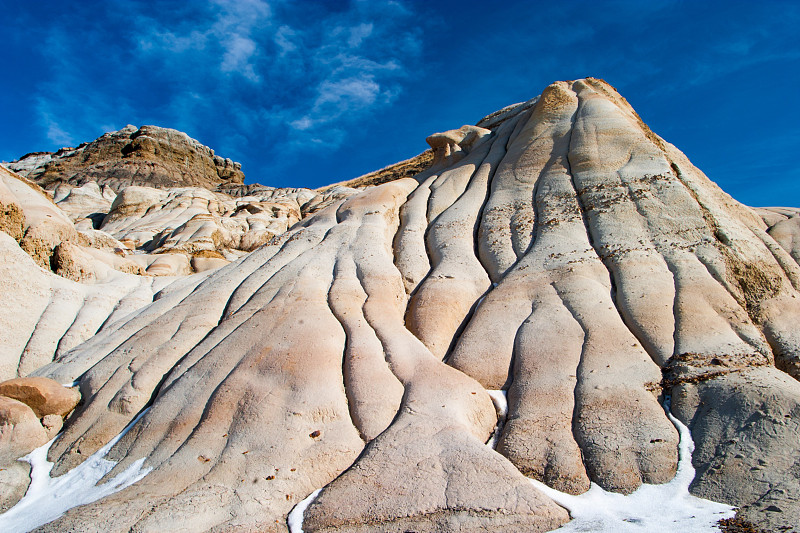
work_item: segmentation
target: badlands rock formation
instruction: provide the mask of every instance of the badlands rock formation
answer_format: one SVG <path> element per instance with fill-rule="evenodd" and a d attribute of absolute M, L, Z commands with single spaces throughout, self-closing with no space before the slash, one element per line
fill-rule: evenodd
<path fill-rule="evenodd" d="M 72 509 L 39 531 L 286 531 L 289 512 L 316 489 L 323 489 L 305 512 L 304 532 L 409 531 L 548 531 L 570 520 L 568 513 L 528 482 L 527 476 L 574 495 L 587 491 L 591 482 L 621 494 L 672 479 L 678 462 L 678 433 L 661 405 L 669 397 L 673 413 L 691 428 L 695 444 L 693 494 L 740 507 L 740 516 L 764 529 L 794 531 L 800 520 L 800 270 L 796 209 L 755 211 L 736 202 L 705 177 L 682 153 L 649 130 L 624 99 L 604 81 L 591 79 L 553 83 L 532 101 L 503 109 L 474 125 L 430 136 L 434 163 L 420 174 L 317 203 L 319 210 L 247 255 L 219 269 L 164 282 L 146 305 L 87 329 L 97 333 L 30 373 L 64 383 L 78 381 L 83 399 L 48 452 L 55 477 L 69 472 L 135 422 L 105 457 L 117 463 L 104 482 L 144 459 L 145 478 L 114 494 Z M 54 274 L 38 269 L 11 235 L 2 258 L 17 257 L 15 296 L 39 291 L 46 306 L 56 305 Z M 126 226 L 111 214 L 122 205 L 140 205 L 118 197 L 102 224 L 121 241 L 181 247 L 181 240 Z M 495 449 L 486 445 L 499 420 L 488 390 L 507 392 L 509 410 Z M 134 190 L 126 195 L 163 205 L 177 200 L 174 192 Z M 35 338 L 50 322 L 40 320 L 18 336 Z M 192 231 L 215 238 L 201 218 Z M 27 271 L 36 272 L 39 285 L 25 285 Z M 47 347 L 64 342 L 51 330 Z"/>
<path fill-rule="evenodd" d="M 44 152 L 31 153 L 8 165 L 10 169 L 36 182 L 49 191 L 64 183 L 79 186 L 92 181 L 108 186 L 117 191 L 129 185 L 146 185 L 160 187 L 198 186 L 212 189 L 221 184 L 242 184 L 244 177 L 240 164 L 216 155 L 213 150 L 177 130 L 152 126 L 137 127 L 129 125 L 119 131 L 107 133 L 92 142 L 82 144 L 75 148 L 63 148 L 54 153 Z"/>
<path fill-rule="evenodd" d="M 75 281 L 91 281 L 103 276 L 96 270 L 110 268 L 132 274 L 165 275 L 183 275 L 219 267 L 242 256 L 284 232 L 301 219 L 334 202 L 358 191 L 349 187 L 337 186 L 318 192 L 307 189 L 265 187 L 260 185 L 229 187 L 228 192 L 247 192 L 236 196 L 200 187 L 174 187 L 158 188 L 135 185 L 124 187 L 117 194 L 109 185 L 91 181 L 79 186 L 61 182 L 49 193 L 26 178 L 0 167 L 0 205 L 6 206 L 0 221 L 1 229 L 19 240 L 22 247 L 41 266 Z"/>

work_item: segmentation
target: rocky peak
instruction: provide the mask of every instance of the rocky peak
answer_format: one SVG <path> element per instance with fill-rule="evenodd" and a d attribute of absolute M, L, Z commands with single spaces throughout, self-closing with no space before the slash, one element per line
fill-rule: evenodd
<path fill-rule="evenodd" d="M 139 127 L 129 125 L 118 131 L 106 133 L 97 139 L 74 148 L 66 147 L 54 152 L 40 152 L 28 154 L 7 165 L 10 169 L 33 180 L 50 191 L 64 183 L 79 186 L 94 180 L 100 185 L 107 185 L 116 191 L 131 185 L 162 187 L 198 186 L 213 189 L 222 184 L 243 184 L 244 178 L 240 164 L 215 154 L 214 150 L 178 130 L 149 125 Z"/>
<path fill-rule="evenodd" d="M 165 273 L 183 249 L 202 270 L 221 243 L 252 253 L 212 272 L 174 278 L 115 275 L 128 285 L 107 283 L 98 293 L 38 269 L 33 262 L 49 253 L 49 236 L 70 223 L 34 187 L 11 175 L 0 190 L 12 236 L 0 234 L 0 294 L 7 294 L 0 316 L 0 348 L 6 371 L 80 386 L 82 401 L 46 454 L 60 487 L 101 461 L 112 461 L 105 485 L 119 491 L 97 500 L 72 498 L 85 504 L 69 510 L 24 500 L 0 519 L 0 529 L 11 530 L 9 516 L 32 508 L 26 528 L 41 531 L 89 530 L 134 531 L 172 530 L 361 533 L 376 531 L 543 532 L 574 520 L 571 530 L 679 529 L 694 531 L 725 515 L 699 515 L 700 497 L 738 507 L 739 519 L 771 531 L 796 531 L 800 518 L 800 263 L 800 216 L 795 208 L 752 210 L 725 194 L 672 145 L 652 132 L 618 93 L 602 80 L 589 78 L 549 85 L 538 97 L 492 114 L 473 125 L 430 136 L 431 151 L 315 195 L 312 191 L 252 189 L 258 196 L 225 197 L 217 191 L 130 187 L 116 197 L 100 229 L 140 251 L 168 252 L 146 267 L 148 275 Z M 124 161 L 167 150 L 154 132 L 119 131 L 120 145 L 134 144 Z M 46 429 L 24 407 L 7 401 L 5 410 L 41 440 Z M 104 200 L 102 188 L 93 185 L 56 202 L 77 207 Z M 80 274 L 80 250 L 68 243 L 48 260 Z M 25 495 L 30 478 L 26 470 L 0 494 L 0 507 Z M 605 493 L 614 502 L 593 515 L 618 516 L 617 527 L 598 526 L 588 510 Z M 617 512 L 623 500 L 636 510 L 656 508 L 656 522 Z M 280 218 L 280 233 L 264 240 Z"/>

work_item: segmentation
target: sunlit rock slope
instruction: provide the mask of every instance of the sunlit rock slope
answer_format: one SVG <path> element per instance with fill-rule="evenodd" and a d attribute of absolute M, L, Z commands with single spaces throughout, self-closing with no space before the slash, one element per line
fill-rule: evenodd
<path fill-rule="evenodd" d="M 673 412 L 690 427 L 696 444 L 694 494 L 741 507 L 740 515 L 767 530 L 800 524 L 800 329 L 800 267 L 797 262 L 797 217 L 791 209 L 757 213 L 733 200 L 692 165 L 682 153 L 649 130 L 623 98 L 604 81 L 591 79 L 550 84 L 537 99 L 502 110 L 473 125 L 430 136 L 434 165 L 412 178 L 402 178 L 337 200 L 248 255 L 211 273 L 187 277 L 162 289 L 152 303 L 106 327 L 34 373 L 66 384 L 78 379 L 83 400 L 49 451 L 54 476 L 68 472 L 119 434 L 145 407 L 151 407 L 107 454 L 117 464 L 108 479 L 141 459 L 151 471 L 137 483 L 91 504 L 74 508 L 41 531 L 287 531 L 287 514 L 315 489 L 324 489 L 305 512 L 305 532 L 421 531 L 547 531 L 566 523 L 569 514 L 529 483 L 526 475 L 572 495 L 587 491 L 592 481 L 607 490 L 630 493 L 642 484 L 668 483 L 677 470 L 678 434 L 659 402 L 671 394 Z M 486 390 L 506 389 L 510 409 L 495 449 L 485 446 L 498 418 Z"/>
<path fill-rule="evenodd" d="M 107 133 L 92 142 L 83 143 L 76 148 L 66 147 L 54 152 L 33 152 L 8 165 L 10 169 L 35 181 L 49 191 L 61 184 L 80 185 L 93 181 L 117 191 L 129 185 L 147 185 L 161 187 L 197 186 L 211 188 L 225 184 L 242 184 L 244 179 L 240 164 L 219 156 L 211 149 L 180 131 L 156 126 L 135 126 L 129 125 L 119 131 Z"/>

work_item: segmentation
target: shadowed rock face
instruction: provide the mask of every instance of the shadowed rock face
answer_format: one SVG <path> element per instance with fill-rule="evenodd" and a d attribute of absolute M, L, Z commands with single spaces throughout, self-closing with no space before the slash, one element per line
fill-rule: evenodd
<path fill-rule="evenodd" d="M 627 493 L 644 483 L 664 483 L 676 473 L 678 435 L 659 403 L 665 393 L 697 439 L 695 494 L 741 506 L 747 519 L 769 529 L 798 524 L 800 384 L 795 364 L 800 354 L 800 272 L 791 239 L 774 236 L 762 218 L 721 191 L 672 146 L 650 132 L 623 98 L 599 79 L 551 84 L 538 99 L 504 109 L 472 127 L 432 135 L 435 164 L 424 172 L 336 200 L 253 253 L 206 276 L 191 277 L 161 291 L 158 299 L 35 372 L 64 384 L 79 378 L 83 401 L 49 452 L 56 476 L 65 473 L 112 439 L 147 406 L 151 408 L 108 453 L 118 463 L 111 477 L 144 456 L 151 473 L 117 494 L 72 510 L 42 531 L 95 530 L 287 531 L 288 511 L 317 488 L 325 487 L 306 513 L 304 531 L 547 531 L 569 520 L 567 513 L 535 489 L 523 476 L 531 476 L 565 492 L 582 493 L 592 480 L 607 489 Z M 510 410 L 495 452 L 484 445 L 498 421 L 486 388 L 507 390 Z"/>
<path fill-rule="evenodd" d="M 106 185 L 117 191 L 129 185 L 145 185 L 159 187 L 199 186 L 211 189 L 221 184 L 242 184 L 244 179 L 240 164 L 216 155 L 213 150 L 179 131 L 155 126 L 143 126 L 139 128 L 130 125 L 116 132 L 107 133 L 92 142 L 82 144 L 76 148 L 64 148 L 54 153 L 37 153 L 29 154 L 8 165 L 10 169 L 33 180 L 44 188 L 51 190 L 64 183 L 79 186 L 95 180 L 100 186 Z"/>

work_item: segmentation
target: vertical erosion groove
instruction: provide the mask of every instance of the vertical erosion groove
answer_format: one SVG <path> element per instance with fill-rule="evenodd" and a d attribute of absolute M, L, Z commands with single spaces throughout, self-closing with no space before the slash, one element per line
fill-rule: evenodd
<path fill-rule="evenodd" d="M 438 174 L 432 174 L 419 184 L 402 205 L 400 209 L 399 224 L 392 244 L 393 256 L 393 262 L 401 274 L 406 293 L 410 295 L 414 292 L 431 269 L 431 260 L 425 238 L 428 227 L 427 212 L 427 205 L 431 183 L 437 179 Z"/>
<path fill-rule="evenodd" d="M 494 134 L 490 139 L 486 137 L 452 169 L 442 173 L 440 179 L 446 179 L 431 195 L 431 200 L 444 197 L 436 202 L 440 209 L 447 205 L 434 219 L 426 233 L 426 242 L 432 262 L 430 271 L 410 297 L 406 317 L 407 327 L 440 359 L 444 359 L 471 309 L 480 296 L 490 287 L 490 281 L 482 265 L 474 253 L 474 234 L 480 207 L 484 203 L 489 178 L 498 150 L 491 150 L 498 145 Z M 456 188 L 456 180 L 463 184 Z"/>

